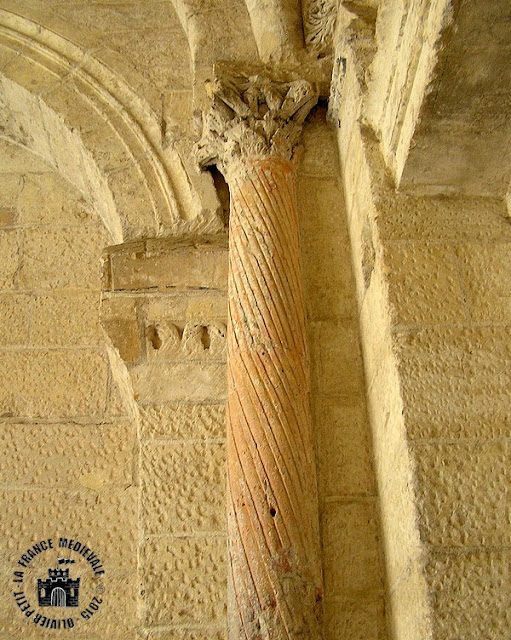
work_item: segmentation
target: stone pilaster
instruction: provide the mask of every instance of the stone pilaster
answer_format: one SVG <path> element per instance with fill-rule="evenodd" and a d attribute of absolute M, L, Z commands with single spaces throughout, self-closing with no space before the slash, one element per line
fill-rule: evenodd
<path fill-rule="evenodd" d="M 300 270 L 295 171 L 291 156 L 304 120 L 317 97 L 309 82 L 275 83 L 256 76 L 247 80 L 217 82 L 209 87 L 214 101 L 199 150 L 202 164 L 218 164 L 230 187 L 228 374 L 228 516 L 230 560 L 228 606 L 229 638 L 233 640 L 319 639 L 322 592 L 315 465 L 309 398 L 309 385 L 305 317 Z"/>

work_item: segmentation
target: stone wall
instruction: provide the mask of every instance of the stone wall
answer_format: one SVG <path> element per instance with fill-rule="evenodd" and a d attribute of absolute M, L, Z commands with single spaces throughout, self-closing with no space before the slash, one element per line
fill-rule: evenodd
<path fill-rule="evenodd" d="M 377 480 L 379 486 L 392 635 L 397 639 L 505 637 L 508 624 L 507 549 L 509 534 L 507 487 L 508 480 L 509 310 L 508 266 L 503 256 L 509 250 L 510 224 L 504 200 L 453 193 L 451 184 L 446 193 L 428 196 L 399 192 L 385 160 L 385 145 L 364 122 L 364 88 L 357 76 L 353 52 L 345 51 L 347 72 L 342 84 L 343 104 L 336 118 L 357 292 Z"/>
<path fill-rule="evenodd" d="M 0 396 L 1 585 L 0 640 L 49 637 L 37 600 L 37 584 L 59 560 L 83 580 L 79 610 L 64 612 L 79 621 L 73 631 L 61 630 L 77 640 L 219 640 L 226 637 L 227 552 L 225 469 L 225 412 L 227 240 L 220 209 L 227 197 L 220 178 L 198 170 L 192 151 L 213 68 L 260 69 L 261 55 L 275 77 L 308 76 L 325 98 L 332 61 L 335 74 L 329 101 L 335 127 L 326 124 L 324 108 L 318 106 L 306 122 L 297 166 L 303 279 L 305 283 L 320 507 L 326 640 L 503 640 L 509 627 L 509 326 L 510 320 L 509 213 L 500 197 L 509 186 L 509 142 L 508 22 L 503 3 L 436 0 L 371 0 L 304 2 L 305 48 L 298 4 L 290 1 L 206 0 L 82 2 L 3 0 L 0 10 Z M 62 538 L 84 548 L 27 553 L 35 544 Z M 86 557 L 92 550 L 103 563 L 97 574 Z M 339 8 L 334 56 L 329 45 Z M 97 598 L 99 607 L 84 611 Z"/>
<path fill-rule="evenodd" d="M 453 12 L 452 3 L 445 0 L 404 0 L 380 3 L 376 35 L 376 54 L 368 75 L 367 94 L 365 98 L 365 116 L 381 141 L 381 148 L 386 162 L 398 183 L 400 179 L 406 162 L 425 96 L 430 91 L 438 60 L 442 32 L 452 22 Z"/>
<path fill-rule="evenodd" d="M 510 463 L 509 432 L 510 337 L 509 330 L 510 309 L 509 266 L 504 256 L 510 252 L 511 230 L 503 201 L 482 198 L 451 197 L 425 198 L 392 196 L 382 207 L 382 236 L 389 279 L 390 302 L 394 311 L 393 335 L 398 357 L 407 437 L 414 465 L 420 536 L 426 552 L 425 570 L 435 638 L 505 637 L 509 626 L 507 574 L 510 535 L 508 485 Z"/>
<path fill-rule="evenodd" d="M 129 243 L 108 249 L 105 256 L 102 322 L 121 361 L 119 374 L 127 372 L 126 391 L 133 398 L 139 418 L 138 436 L 140 451 L 137 463 L 140 482 L 140 507 L 138 548 L 139 566 L 139 623 L 143 636 L 160 640 L 225 637 L 226 561 L 225 444 L 225 424 L 227 277 L 226 237 L 177 240 L 157 240 Z"/>
<path fill-rule="evenodd" d="M 347 639 L 382 640 L 387 638 L 385 611 L 385 578 L 383 569 L 378 491 L 373 466 L 372 438 L 368 420 L 359 327 L 345 204 L 333 131 L 326 123 L 324 110 L 318 108 L 304 132 L 304 151 L 298 176 L 298 184 L 303 266 L 310 339 L 313 413 L 316 438 L 325 589 L 325 640 Z"/>
<path fill-rule="evenodd" d="M 225 408 L 226 239 L 220 236 L 180 240 L 151 240 L 128 243 L 102 251 L 110 242 L 107 232 L 84 201 L 49 166 L 21 148 L 4 142 L 2 184 L 3 293 L 2 402 L 2 473 L 5 535 L 9 542 L 2 558 L 3 576 L 8 588 L 18 556 L 41 538 L 64 536 L 85 542 L 105 558 L 105 601 L 95 620 L 83 622 L 75 637 L 131 637 L 135 627 L 152 639 L 225 637 Z M 298 179 L 303 258 L 312 363 L 313 404 L 319 472 L 325 589 L 325 637 L 386 638 L 377 490 L 373 470 L 346 221 L 333 135 L 319 110 L 307 125 Z M 14 599 L 3 607 L 2 639 L 23 632 L 25 637 L 40 637 L 39 629 L 17 609 Z M 34 580 L 48 571 L 40 555 L 26 575 L 28 601 L 36 599 Z"/>
<path fill-rule="evenodd" d="M 141 626 L 148 637 L 162 639 L 225 637 L 226 544 L 225 515 L 225 407 L 226 238 L 207 237 L 181 240 L 154 240 L 129 243 L 107 250 L 104 267 L 102 323 L 126 367 L 140 418 L 140 598 Z M 372 464 L 371 441 L 367 417 L 353 281 L 343 199 L 333 136 L 320 109 L 306 128 L 298 181 L 302 239 L 302 254 L 310 334 L 312 389 L 319 472 L 325 588 L 325 637 L 365 638 L 379 640 L 386 638 L 384 591 L 377 493 Z"/>
<path fill-rule="evenodd" d="M 101 287 L 101 249 L 109 241 L 106 229 L 76 191 L 37 157 L 19 147 L 2 141 L 0 185 L 1 252 L 0 337 L 0 479 L 2 495 L 1 529 L 3 541 L 0 563 L 4 596 L 0 616 L 0 637 L 5 640 L 16 637 L 37 638 L 46 632 L 33 622 L 36 614 L 27 619 L 13 597 L 13 571 L 22 569 L 17 563 L 20 556 L 38 542 L 52 537 L 56 547 L 59 536 L 75 540 L 91 548 L 104 563 L 106 588 L 100 610 L 91 627 L 77 626 L 72 637 L 88 639 L 132 637 L 136 622 L 138 500 L 134 470 L 135 428 L 121 401 L 119 391 L 112 376 L 99 319 Z M 32 607 L 37 604 L 36 579 L 45 578 L 56 558 L 41 553 L 24 569 L 23 590 Z M 90 578 L 81 595 L 82 609 L 95 596 L 94 583 Z M 89 570 L 83 559 L 70 570 L 80 570 L 85 579 Z M 63 549 L 63 557 L 74 555 Z"/>

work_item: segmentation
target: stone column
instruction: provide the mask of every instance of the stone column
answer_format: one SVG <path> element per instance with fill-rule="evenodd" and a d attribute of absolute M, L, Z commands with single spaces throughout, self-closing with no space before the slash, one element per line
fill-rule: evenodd
<path fill-rule="evenodd" d="M 314 640 L 320 638 L 320 615 L 322 592 L 315 462 L 310 407 L 306 327 L 300 268 L 295 173 L 292 153 L 304 120 L 318 96 L 308 82 L 275 83 L 259 77 L 218 81 L 210 86 L 213 106 L 205 122 L 205 132 L 199 147 L 201 165 L 217 164 L 226 178 L 230 191 L 228 370 L 228 500 L 229 558 L 228 609 L 229 640 L 270 640 L 295 639 Z"/>

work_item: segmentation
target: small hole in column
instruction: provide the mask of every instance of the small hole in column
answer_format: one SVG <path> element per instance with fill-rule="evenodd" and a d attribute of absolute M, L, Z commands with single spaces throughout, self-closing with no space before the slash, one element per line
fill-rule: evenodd
<path fill-rule="evenodd" d="M 270 514 L 273 519 L 276 515 L 276 513 L 277 513 L 275 508 L 271 507 L 270 510 Z"/>

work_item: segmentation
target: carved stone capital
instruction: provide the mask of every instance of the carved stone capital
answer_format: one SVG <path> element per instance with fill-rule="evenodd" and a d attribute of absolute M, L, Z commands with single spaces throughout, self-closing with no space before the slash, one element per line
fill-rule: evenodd
<path fill-rule="evenodd" d="M 248 78 L 233 77 L 218 79 L 209 83 L 207 89 L 213 103 L 203 122 L 203 136 L 197 147 L 198 162 L 202 167 L 216 164 L 226 176 L 247 159 L 256 160 L 274 156 L 290 160 L 295 146 L 300 136 L 303 122 L 319 97 L 316 89 L 309 81 L 297 80 L 289 82 L 275 82 L 266 77 L 256 75 Z"/>

